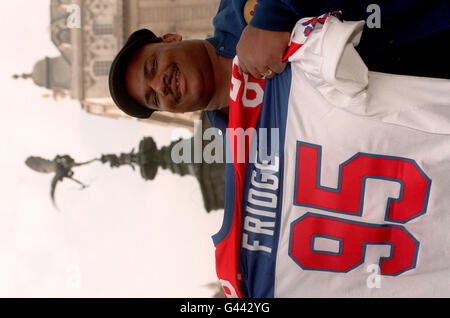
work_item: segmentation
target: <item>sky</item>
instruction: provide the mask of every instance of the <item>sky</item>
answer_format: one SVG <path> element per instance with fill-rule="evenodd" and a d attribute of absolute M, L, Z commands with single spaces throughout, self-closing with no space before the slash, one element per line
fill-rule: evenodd
<path fill-rule="evenodd" d="M 85 113 L 78 102 L 70 99 L 54 100 L 42 96 L 51 92 L 37 86 L 30 80 L 14 80 L 11 75 L 31 72 L 35 62 L 47 56 L 57 56 L 58 52 L 49 39 L 49 0 L 0 1 L 0 35 L 2 48 L 0 52 L 0 114 L 0 297 L 211 297 L 215 292 L 204 285 L 217 281 L 214 262 L 214 247 L 211 237 L 220 229 L 224 210 L 205 212 L 198 182 L 191 176 L 180 177 L 160 169 L 154 181 L 144 181 L 138 172 L 126 166 L 115 169 L 97 162 L 74 170 L 77 179 L 90 186 L 80 191 L 80 186 L 68 179 L 58 185 L 56 192 L 59 211 L 53 208 L 50 198 L 51 175 L 35 173 L 23 163 L 31 155 L 52 159 L 58 154 L 68 154 L 78 162 L 98 157 L 103 153 L 129 152 L 144 136 L 152 136 L 159 147 L 169 144 L 184 132 L 178 128 L 158 126 L 129 119 L 111 119 Z"/>

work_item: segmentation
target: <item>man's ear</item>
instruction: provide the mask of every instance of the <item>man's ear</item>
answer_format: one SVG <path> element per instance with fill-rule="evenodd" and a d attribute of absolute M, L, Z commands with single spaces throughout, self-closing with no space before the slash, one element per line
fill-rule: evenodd
<path fill-rule="evenodd" d="M 182 41 L 182 36 L 178 34 L 169 33 L 162 36 L 163 42 L 169 43 L 173 42 L 177 42 Z"/>

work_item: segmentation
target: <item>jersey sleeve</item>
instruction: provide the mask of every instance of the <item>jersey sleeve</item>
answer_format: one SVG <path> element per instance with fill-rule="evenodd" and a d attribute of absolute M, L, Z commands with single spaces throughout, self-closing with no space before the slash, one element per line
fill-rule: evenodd
<path fill-rule="evenodd" d="M 432 133 L 448 134 L 450 130 L 448 99 L 442 92 L 450 89 L 448 80 L 444 79 L 396 75 L 387 73 L 373 72 L 367 67 L 357 50 L 358 45 L 365 32 L 364 21 L 342 21 L 339 11 L 335 11 L 315 18 L 305 18 L 298 21 L 292 32 L 289 48 L 284 59 L 292 63 L 308 77 L 308 82 L 332 106 L 356 115 L 386 122 Z M 434 101 L 425 106 L 424 99 Z"/>

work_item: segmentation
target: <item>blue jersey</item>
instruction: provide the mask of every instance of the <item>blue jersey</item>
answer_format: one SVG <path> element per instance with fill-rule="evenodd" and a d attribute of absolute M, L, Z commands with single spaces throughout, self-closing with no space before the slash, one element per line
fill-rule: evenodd
<path fill-rule="evenodd" d="M 290 47 L 286 57 L 289 62 L 286 71 L 270 80 L 252 78 L 242 73 L 235 57 L 230 95 L 230 109 L 227 139 L 234 163 L 227 165 L 227 197 L 223 226 L 213 238 L 216 249 L 216 267 L 218 276 L 228 297 L 445 297 L 449 295 L 450 260 L 448 228 L 450 224 L 450 106 L 448 98 L 450 80 L 394 75 L 369 71 L 355 49 L 360 39 L 364 22 L 343 22 L 334 13 L 300 20 L 293 31 Z"/>

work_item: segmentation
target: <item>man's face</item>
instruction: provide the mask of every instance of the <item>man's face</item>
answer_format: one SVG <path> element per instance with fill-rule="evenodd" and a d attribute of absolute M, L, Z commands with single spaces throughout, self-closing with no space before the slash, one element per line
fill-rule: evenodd
<path fill-rule="evenodd" d="M 181 37 L 173 34 L 163 36 L 163 42 L 148 44 L 136 52 L 129 64 L 126 74 L 126 85 L 129 95 L 143 106 L 153 109 L 174 112 L 188 112 L 206 108 L 214 92 L 213 71 L 209 57 L 203 41 L 181 41 Z"/>

